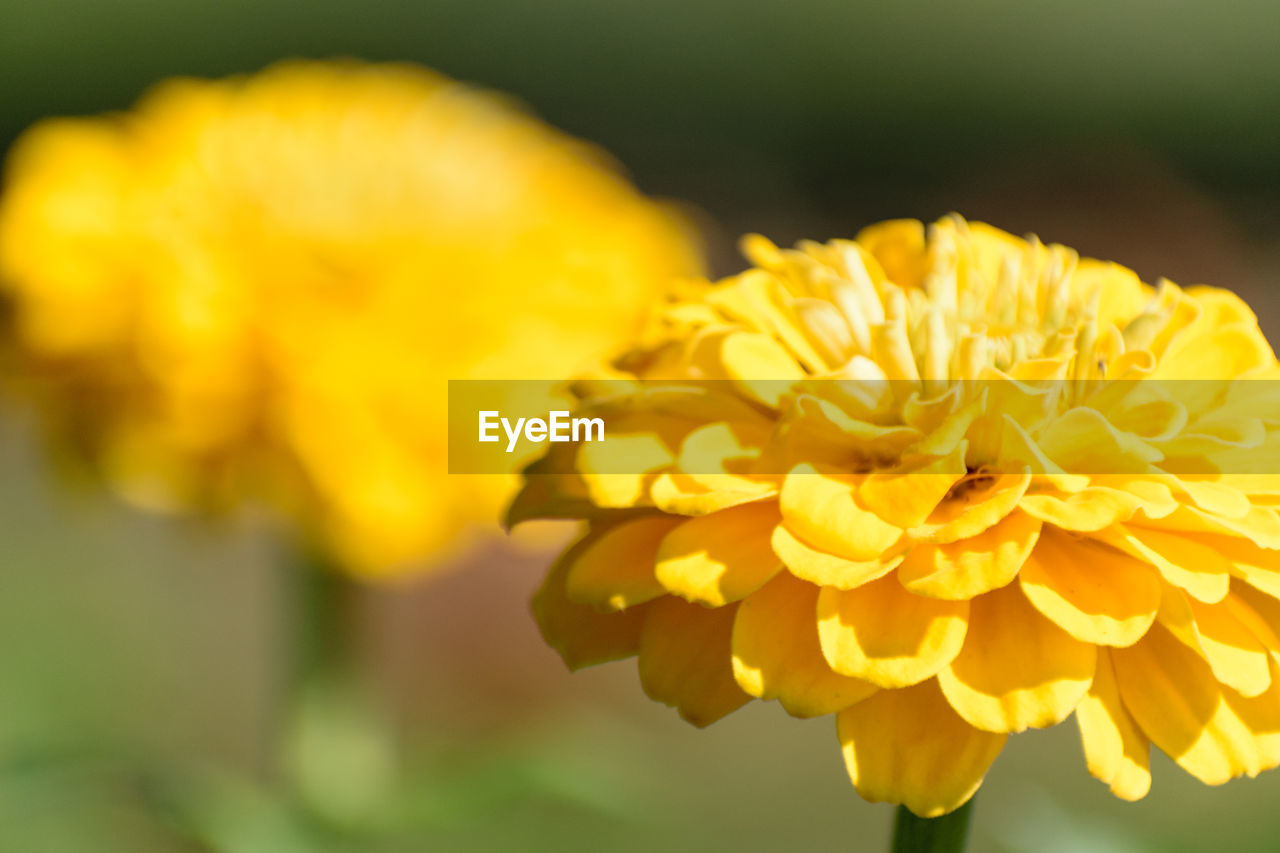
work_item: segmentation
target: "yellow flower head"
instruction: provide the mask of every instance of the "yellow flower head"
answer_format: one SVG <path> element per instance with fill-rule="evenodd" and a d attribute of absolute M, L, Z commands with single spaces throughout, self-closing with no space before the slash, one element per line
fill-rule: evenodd
<path fill-rule="evenodd" d="M 869 227 L 855 239 L 782 251 L 758 236 L 744 241 L 754 269 L 723 281 L 681 287 L 638 343 L 608 371 L 576 386 L 583 403 L 613 428 L 604 442 L 557 449 L 533 467 L 511 518 L 551 515 L 587 519 L 589 532 L 554 565 L 533 605 L 544 635 L 573 668 L 637 654 L 644 690 L 704 726 L 755 698 L 774 699 L 798 718 L 833 714 L 850 777 L 865 799 L 902 803 L 922 817 L 947 813 L 971 798 L 1010 733 L 1053 725 L 1076 713 L 1089 771 L 1127 800 L 1147 793 L 1151 742 L 1202 781 L 1214 784 L 1280 764 L 1280 478 L 1258 473 L 1280 439 L 1274 384 L 1235 380 L 1277 378 L 1276 359 L 1247 306 L 1225 290 L 1146 285 L 1122 267 L 952 217 L 929 226 L 901 220 Z"/>
<path fill-rule="evenodd" d="M 163 508 L 230 507 L 252 497 L 283 506 L 356 572 L 389 573 L 434 554 L 459 537 L 459 526 L 495 515 L 513 483 L 500 477 L 450 479 L 446 473 L 446 379 L 561 376 L 632 330 L 638 311 L 671 276 L 698 272 L 699 255 L 678 219 L 641 197 L 595 151 L 518 112 L 501 99 L 412 66 L 292 62 L 246 78 L 166 81 L 130 112 L 106 117 L 47 121 L 32 129 L 13 151 L 0 223 L 0 275 L 15 307 L 17 343 L 60 431 L 132 500 Z"/>

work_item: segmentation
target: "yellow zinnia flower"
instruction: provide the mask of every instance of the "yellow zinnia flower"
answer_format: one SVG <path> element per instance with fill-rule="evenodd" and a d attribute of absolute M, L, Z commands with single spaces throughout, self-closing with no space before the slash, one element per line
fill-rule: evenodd
<path fill-rule="evenodd" d="M 678 218 L 641 197 L 594 150 L 517 111 L 501 99 L 412 66 L 290 62 L 253 76 L 216 81 L 181 79 L 163 83 L 130 112 L 98 118 L 48 120 L 32 129 L 12 151 L 0 224 L 0 277 L 14 305 L 23 367 L 61 434 L 129 497 L 153 508 L 230 507 L 256 497 L 286 508 L 347 567 L 382 575 L 433 556 L 464 538 L 459 529 L 495 515 L 515 482 L 501 477 L 451 478 L 446 474 L 446 379 L 561 376 L 632 330 L 640 308 L 669 277 L 700 271 L 698 252 Z"/>
<path fill-rule="evenodd" d="M 559 447 L 532 468 L 510 519 L 557 515 L 589 520 L 589 531 L 553 566 L 533 605 L 543 633 L 572 668 L 635 655 L 645 692 L 701 727 L 755 698 L 776 699 L 795 717 L 834 716 L 849 775 L 865 799 L 900 803 L 924 818 L 954 811 L 973 795 L 1010 733 L 1053 725 L 1076 713 L 1089 771 L 1124 799 L 1147 793 L 1151 742 L 1205 783 L 1216 784 L 1280 764 L 1280 479 L 1264 468 L 1280 436 L 1275 398 L 1237 379 L 1277 378 L 1276 359 L 1246 304 L 1222 289 L 1146 285 L 1129 269 L 951 216 L 927 228 L 914 220 L 879 223 L 850 240 L 780 250 L 759 236 L 743 243 L 755 268 L 724 281 L 681 286 L 641 340 L 609 369 L 576 385 L 582 404 L 611 425 L 604 442 Z"/>

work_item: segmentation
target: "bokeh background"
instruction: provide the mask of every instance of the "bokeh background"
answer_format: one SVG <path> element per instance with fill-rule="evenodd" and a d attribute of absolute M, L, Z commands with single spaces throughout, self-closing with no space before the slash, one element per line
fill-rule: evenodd
<path fill-rule="evenodd" d="M 543 0 L 310 0 L 0 0 L 0 147 L 41 116 L 122 109 L 162 76 L 240 73 L 292 56 L 419 61 L 464 80 L 506 91 L 551 123 L 608 148 L 645 192 L 686 201 L 707 235 L 717 273 L 736 271 L 735 235 L 757 230 L 779 242 L 850 235 L 869 221 L 901 216 L 931 219 L 952 210 L 1133 266 L 1143 277 L 1232 287 L 1253 304 L 1273 341 L 1280 331 L 1280 7 L 1266 0 L 1220 3 L 1085 0 L 1059 8 L 1014 1 L 865 4 L 843 0 Z M 757 702 L 701 733 L 643 697 L 629 662 L 570 675 L 536 635 L 526 604 L 548 558 L 496 540 L 443 576 L 344 594 L 340 624 L 372 707 L 351 709 L 348 739 L 317 759 L 336 790 L 312 792 L 341 818 L 317 828 L 274 785 L 279 722 L 302 613 L 272 537 L 247 525 L 213 530 L 133 512 L 89 489 L 72 494 L 51 481 L 30 419 L 10 405 L 0 413 L 0 849 L 25 851 L 588 850 L 880 850 L 887 842 L 892 810 L 860 802 L 845 777 L 830 719 L 798 723 Z M 1073 722 L 1011 740 L 980 794 L 971 848 L 984 851 L 1144 851 L 1273 850 L 1280 831 L 1280 773 L 1208 790 L 1159 757 L 1152 794 L 1138 804 L 1123 804 L 1085 774 Z M 390 734 L 369 738 L 368 716 L 382 718 Z"/>

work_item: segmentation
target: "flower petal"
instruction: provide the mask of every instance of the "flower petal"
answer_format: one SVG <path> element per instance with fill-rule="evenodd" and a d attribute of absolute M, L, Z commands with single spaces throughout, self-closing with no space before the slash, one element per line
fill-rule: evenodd
<path fill-rule="evenodd" d="M 858 505 L 855 499 L 856 486 L 846 480 L 816 473 L 808 466 L 800 466 L 785 478 L 780 497 L 781 512 L 790 531 L 817 548 L 852 561 L 865 561 L 877 558 L 901 537 L 901 530 Z"/>
<path fill-rule="evenodd" d="M 650 698 L 676 708 L 682 718 L 699 727 L 707 726 L 743 705 L 752 698 L 739 688 L 734 678 L 731 661 L 731 636 L 737 605 L 710 609 L 667 596 L 649 604 L 639 642 L 639 671 L 642 688 Z"/>
<path fill-rule="evenodd" d="M 959 496 L 944 501 L 924 525 L 910 530 L 911 536 L 918 541 L 934 544 L 944 544 L 975 536 L 999 522 L 1017 506 L 1032 480 L 1029 473 L 994 476 L 982 487 L 965 490 Z"/>
<path fill-rule="evenodd" d="M 1218 681 L 1248 696 L 1257 696 L 1269 687 L 1270 679 L 1268 664 L 1269 654 L 1261 639 L 1243 622 L 1237 618 L 1237 611 L 1247 605 L 1230 597 L 1210 606 L 1189 597 L 1182 590 L 1165 583 L 1158 620 L 1176 638 L 1206 661 Z"/>
<path fill-rule="evenodd" d="M 955 657 L 964 641 L 970 603 L 938 600 L 914 595 L 905 590 L 893 576 L 887 576 L 847 592 L 826 586 L 819 594 L 817 612 L 819 636 L 824 657 L 835 671 L 889 688 L 909 686 L 929 678 Z"/>
<path fill-rule="evenodd" d="M 805 372 L 784 347 L 765 334 L 744 332 L 737 332 L 724 337 L 720 353 L 726 373 L 738 382 L 743 391 L 769 406 L 776 406 L 781 395 L 787 388 L 790 381 L 802 379 Z"/>
<path fill-rule="evenodd" d="M 682 517 L 650 516 L 621 523 L 597 535 L 593 533 L 585 539 L 568 569 L 565 586 L 567 598 L 573 602 L 610 610 L 622 610 L 663 595 L 666 591 L 655 576 L 654 565 L 659 546 L 664 537 L 683 522 Z"/>
<path fill-rule="evenodd" d="M 890 524 L 903 528 L 922 525 L 953 486 L 966 472 L 964 460 L 965 445 L 963 441 L 947 456 L 932 462 L 914 471 L 903 473 L 869 474 L 858 488 L 858 502 Z"/>
<path fill-rule="evenodd" d="M 1194 536 L 1136 526 L 1117 525 L 1098 534 L 1102 540 L 1154 566 L 1166 581 L 1185 590 L 1195 598 L 1208 603 L 1220 601 L 1227 593 L 1229 587 L 1231 563 L 1212 548 L 1200 542 Z"/>
<path fill-rule="evenodd" d="M 782 568 L 782 563 L 770 545 L 771 534 L 780 519 L 776 502 L 747 504 L 691 519 L 678 526 L 663 539 L 657 551 L 655 573 L 657 580 L 666 590 L 690 601 L 716 607 L 743 598 L 761 587 Z"/>
<path fill-rule="evenodd" d="M 773 529 L 771 544 L 774 551 L 793 575 L 821 586 L 831 586 L 840 589 L 853 589 L 887 574 L 903 561 L 902 553 L 887 554 L 877 559 L 865 561 L 851 561 L 832 555 L 811 547 L 800 540 L 781 524 Z"/>
<path fill-rule="evenodd" d="M 1161 601 L 1161 584 L 1157 573 L 1147 564 L 1093 539 L 1073 536 L 1051 527 L 1046 527 L 1020 576 L 1021 587 L 1027 598 L 1041 613 L 1078 640 L 1102 645 L 1127 646 L 1139 640 L 1155 619 Z"/>
<path fill-rule="evenodd" d="M 1019 503 L 1020 508 L 1047 523 L 1066 530 L 1085 532 L 1097 531 L 1132 517 L 1138 506 L 1138 500 L 1125 492 L 1109 488 L 1087 487 L 1079 492 L 1062 497 L 1050 494 L 1026 495 Z"/>
<path fill-rule="evenodd" d="M 1188 772 L 1206 784 L 1221 784 L 1239 775 L 1255 772 L 1260 763 L 1257 743 L 1245 724 L 1224 699 L 1223 691 L 1206 662 L 1157 622 L 1142 640 L 1130 647 L 1110 651 L 1124 705 L 1151 741 Z"/>
<path fill-rule="evenodd" d="M 1112 793 L 1124 800 L 1135 801 L 1145 796 L 1150 788 L 1149 750 L 1150 744 L 1122 703 L 1109 655 L 1106 651 L 1099 651 L 1093 683 L 1076 708 L 1076 717 L 1089 772 L 1096 778 L 1109 785 Z"/>
<path fill-rule="evenodd" d="M 1050 726 L 1066 718 L 1089 688 L 1096 663 L 1095 646 L 1079 642 L 1038 612 L 1029 602 L 1017 586 L 1008 586 L 971 601 L 969 630 L 960 653 L 938 675 L 939 683 L 952 707 L 971 724 L 988 731 L 1011 732 Z"/>
<path fill-rule="evenodd" d="M 1004 745 L 1007 735 L 981 731 L 970 726 L 953 711 L 932 679 L 907 689 L 881 691 L 837 715 L 837 730 L 850 778 L 861 796 L 870 802 L 901 803 L 920 817 L 936 817 L 962 806 L 978 789 L 987 771 Z"/>
<path fill-rule="evenodd" d="M 1280 663 L 1273 659 L 1270 664 L 1270 688 L 1264 693 L 1254 698 L 1247 698 L 1228 688 L 1224 688 L 1223 695 L 1232 712 L 1243 722 L 1253 736 L 1257 752 L 1258 765 L 1254 768 L 1255 772 L 1272 769 L 1280 765 Z"/>
<path fill-rule="evenodd" d="M 732 641 L 734 674 L 740 687 L 748 693 L 762 699 L 777 699 L 790 714 L 799 717 L 814 717 L 836 712 L 866 698 L 878 689 L 874 684 L 834 673 L 824 657 L 819 644 L 816 614 L 819 588 L 783 572 L 742 601 L 734 624 Z"/>
<path fill-rule="evenodd" d="M 746 479 L 729 475 L 710 475 L 698 477 L 676 472 L 665 472 L 654 477 L 649 493 L 655 507 L 663 512 L 688 516 L 706 515 L 727 508 L 764 499 L 773 495 L 775 490 L 766 483 L 754 484 Z"/>
<path fill-rule="evenodd" d="M 990 528 L 973 537 L 942 545 L 917 545 L 908 552 L 897 574 L 900 583 L 912 593 L 929 597 L 953 600 L 966 600 L 1006 585 L 1014 579 L 1036 543 L 1041 527 L 1041 521 L 1019 512 L 1014 512 Z"/>
<path fill-rule="evenodd" d="M 549 645 L 557 651 L 570 669 L 574 670 L 588 666 L 629 657 L 637 653 L 647 605 L 640 605 L 620 613 L 602 613 L 594 607 L 569 601 L 565 593 L 565 583 L 569 568 L 581 553 L 584 543 L 580 542 L 565 553 L 552 568 L 532 601 L 532 610 L 543 637 Z"/>

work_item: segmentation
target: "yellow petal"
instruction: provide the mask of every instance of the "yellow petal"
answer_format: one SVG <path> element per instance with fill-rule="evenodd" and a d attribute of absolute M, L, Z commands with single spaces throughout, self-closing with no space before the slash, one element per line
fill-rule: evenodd
<path fill-rule="evenodd" d="M 700 516 L 743 504 L 758 501 L 771 496 L 775 490 L 767 483 L 754 484 L 744 478 L 721 474 L 720 482 L 715 482 L 713 475 L 699 477 L 678 473 L 663 473 L 654 478 L 649 491 L 654 507 L 668 513 L 689 516 Z"/>
<path fill-rule="evenodd" d="M 1110 652 L 1123 702 L 1146 736 L 1185 770 L 1207 784 L 1221 784 L 1244 773 L 1256 773 L 1261 764 L 1257 743 L 1243 721 L 1224 699 L 1223 691 L 1207 663 L 1157 622 L 1136 645 Z"/>
<path fill-rule="evenodd" d="M 734 625 L 732 642 L 734 674 L 740 687 L 748 693 L 762 699 L 777 699 L 790 714 L 799 717 L 814 717 L 836 712 L 866 698 L 877 690 L 874 684 L 834 673 L 820 651 L 817 626 L 818 588 L 783 572 L 740 603 Z"/>
<path fill-rule="evenodd" d="M 1092 408 L 1075 407 L 1053 418 L 1037 440 L 1038 445 L 1045 455 L 1068 472 L 1087 474 L 1141 473 L 1150 469 L 1151 463 L 1161 461 L 1163 454 L 1135 434 L 1118 430 L 1103 414 Z"/>
<path fill-rule="evenodd" d="M 804 371 L 787 350 L 767 335 L 755 333 L 737 332 L 724 337 L 721 351 L 721 356 L 725 370 L 731 378 L 735 379 L 746 393 L 770 406 L 776 406 L 780 397 L 787 389 L 790 382 L 804 378 Z"/>
<path fill-rule="evenodd" d="M 961 443 L 948 456 L 925 465 L 914 471 L 898 474 L 870 474 L 858 488 L 858 502 L 890 524 L 903 528 L 922 525 L 951 488 L 966 472 L 964 460 L 965 445 Z"/>
<path fill-rule="evenodd" d="M 889 281 L 903 288 L 918 287 L 923 284 L 924 275 L 928 267 L 928 252 L 926 247 L 924 226 L 919 220 L 902 219 L 880 222 L 862 229 L 855 238 L 856 244 L 870 254 Z M 880 270 L 872 269 L 872 279 L 877 279 L 875 273 Z"/>
<path fill-rule="evenodd" d="M 1257 752 L 1257 763 L 1251 771 L 1258 772 L 1275 768 L 1280 764 L 1280 663 L 1273 659 L 1270 663 L 1270 688 L 1258 697 L 1248 698 L 1228 688 L 1223 687 L 1223 697 L 1232 712 L 1236 715 L 1252 734 Z"/>
<path fill-rule="evenodd" d="M 770 544 L 771 535 L 780 518 L 776 502 L 747 504 L 691 519 L 678 526 L 663 539 L 656 555 L 655 576 L 666 590 L 690 601 L 716 607 L 738 600 L 757 590 L 783 567 Z"/>
<path fill-rule="evenodd" d="M 566 581 L 566 596 L 570 601 L 609 610 L 621 610 L 663 595 L 665 590 L 655 577 L 654 566 L 659 546 L 666 535 L 682 523 L 685 519 L 668 516 L 650 516 L 618 524 L 584 540 L 568 570 Z"/>
<path fill-rule="evenodd" d="M 1118 525 L 1098 535 L 1102 540 L 1154 566 L 1166 581 L 1185 590 L 1195 598 L 1208 603 L 1220 601 L 1228 593 L 1231 564 L 1212 548 L 1200 542 L 1197 537 L 1140 526 Z"/>
<path fill-rule="evenodd" d="M 578 448 L 576 464 L 592 501 L 597 507 L 626 508 L 648 503 L 648 486 L 653 479 L 652 472 L 669 465 L 674 461 L 675 455 L 668 443 L 668 438 L 656 431 L 625 434 L 610 434 L 607 440 L 583 443 Z"/>
<path fill-rule="evenodd" d="M 795 576 L 821 586 L 831 586 L 840 589 L 853 589 L 887 574 L 904 560 L 898 548 L 876 560 L 860 561 L 851 561 L 823 552 L 804 543 L 782 525 L 773 528 L 771 544 L 775 553 Z"/>
<path fill-rule="evenodd" d="M 1150 789 L 1149 750 L 1150 743 L 1122 704 L 1109 654 L 1100 650 L 1092 685 L 1075 710 L 1089 773 L 1109 785 L 1112 793 L 1124 800 L 1135 801 L 1145 796 Z"/>
<path fill-rule="evenodd" d="M 704 727 L 742 706 L 751 698 L 739 688 L 732 673 L 731 636 L 737 605 L 710 609 L 671 597 L 664 597 L 649 604 L 639 642 L 639 669 L 641 684 L 647 695 L 654 700 L 676 708 L 682 717 L 696 726 Z"/>
<path fill-rule="evenodd" d="M 1137 641 L 1152 624 L 1160 605 L 1161 585 L 1156 572 L 1145 563 L 1093 539 L 1072 536 L 1053 528 L 1046 528 L 1020 576 L 1021 587 L 1027 598 L 1041 613 L 1078 640 L 1102 645 L 1127 646 Z"/>
<path fill-rule="evenodd" d="M 1273 506 L 1255 505 L 1244 517 L 1232 518 L 1210 514 L 1191 506 L 1182 505 L 1166 517 L 1145 519 L 1141 523 L 1142 527 L 1186 533 L 1204 533 L 1244 538 L 1263 548 L 1280 550 L 1280 515 Z"/>
<path fill-rule="evenodd" d="M 1016 732 L 1030 727 L 1043 728 L 1065 720 L 1088 689 L 1095 667 L 1095 646 L 1077 641 L 1038 612 L 1029 602 L 1017 586 L 1009 586 L 973 600 L 969 616 L 969 630 L 960 653 L 938 676 L 938 681 L 952 707 L 969 723 L 987 731 Z"/>
<path fill-rule="evenodd" d="M 1119 490 L 1092 486 L 1064 497 L 1051 494 L 1025 495 L 1019 503 L 1019 508 L 1053 526 L 1067 530 L 1086 532 L 1093 532 L 1132 518 L 1140 503 L 1134 496 Z"/>
<path fill-rule="evenodd" d="M 860 506 L 855 499 L 856 486 L 845 478 L 817 474 L 810 466 L 801 466 L 786 476 L 780 495 L 781 512 L 791 532 L 816 548 L 853 561 L 865 561 L 877 558 L 900 538 L 902 531 Z"/>
<path fill-rule="evenodd" d="M 1203 324 L 1198 322 L 1162 356 L 1152 378 L 1166 380 L 1219 380 L 1238 376 L 1248 371 L 1274 364 L 1275 355 L 1255 324 L 1234 323 L 1201 332 L 1197 327 Z"/>
<path fill-rule="evenodd" d="M 572 602 L 565 596 L 565 583 L 569 568 L 581 553 L 584 543 L 580 542 L 564 554 L 553 567 L 533 599 L 532 610 L 545 641 L 557 651 L 571 670 L 632 656 L 638 652 L 641 630 L 647 605 L 641 605 L 620 613 L 601 613 L 594 607 Z"/>
<path fill-rule="evenodd" d="M 1280 598 L 1280 551 L 1261 547 L 1243 538 L 1208 534 L 1197 534 L 1196 538 L 1213 549 L 1228 561 L 1232 575 L 1276 598 Z"/>
<path fill-rule="evenodd" d="M 1230 596 L 1217 604 L 1205 604 L 1189 597 L 1176 587 L 1166 584 L 1159 614 L 1159 622 L 1185 645 L 1207 661 L 1216 679 L 1247 696 L 1258 696 L 1270 686 L 1268 661 L 1270 656 L 1263 642 L 1237 614 L 1248 608 L 1245 603 Z"/>
<path fill-rule="evenodd" d="M 973 537 L 942 545 L 917 545 L 908 552 L 897 574 L 900 583 L 914 594 L 943 599 L 965 600 L 1008 584 L 1014 579 L 1037 541 L 1041 526 L 1040 521 L 1021 512 L 1014 512 L 992 527 Z"/>
<path fill-rule="evenodd" d="M 994 525 L 1015 509 L 1031 482 L 1030 474 L 1022 473 L 972 479 L 973 487 L 963 482 L 957 494 L 941 503 L 925 525 L 911 529 L 910 533 L 917 541 L 935 544 L 943 544 L 973 537 Z"/>
<path fill-rule="evenodd" d="M 1201 645 L 1217 679 L 1247 697 L 1259 696 L 1270 687 L 1269 653 L 1263 643 L 1238 615 L 1239 608 L 1245 606 L 1230 594 L 1222 602 L 1208 604 L 1188 598 Z"/>
<path fill-rule="evenodd" d="M 888 688 L 908 686 L 930 678 L 955 657 L 964 642 L 969 603 L 938 600 L 910 594 L 891 575 L 848 591 L 827 587 L 819 593 L 817 612 L 819 637 L 824 656 L 835 671 Z"/>
<path fill-rule="evenodd" d="M 975 793 L 1008 736 L 981 731 L 970 726 L 951 709 L 932 679 L 916 686 L 900 690 L 882 691 L 843 711 L 837 716 L 837 729 L 848 773 L 859 794 L 867 801 L 901 803 L 920 817 L 936 817 L 962 806 Z"/>
<path fill-rule="evenodd" d="M 1252 613 L 1253 618 L 1244 617 L 1243 621 L 1250 625 L 1257 637 L 1275 653 L 1280 654 L 1280 603 L 1275 594 L 1257 588 L 1245 582 L 1234 580 L 1232 584 L 1232 597 Z"/>

